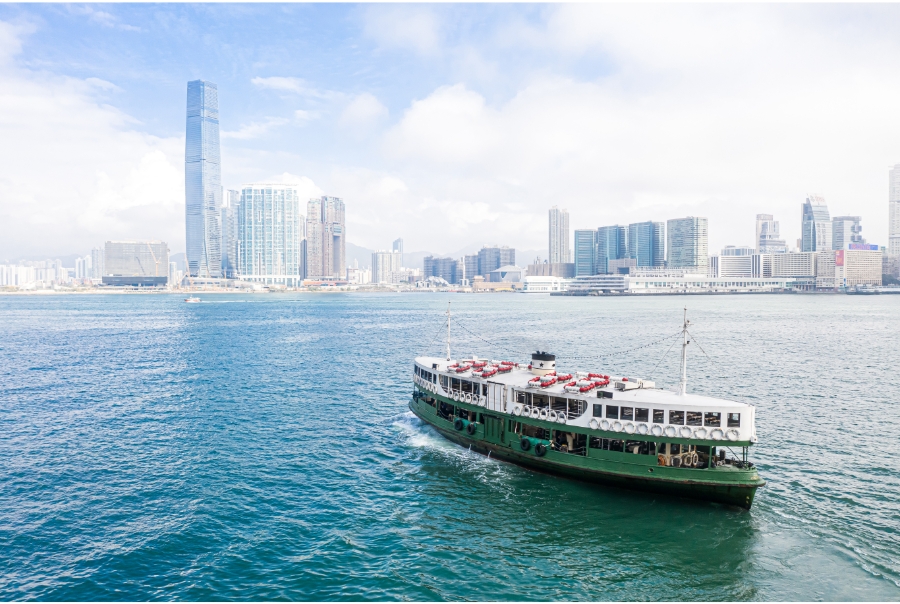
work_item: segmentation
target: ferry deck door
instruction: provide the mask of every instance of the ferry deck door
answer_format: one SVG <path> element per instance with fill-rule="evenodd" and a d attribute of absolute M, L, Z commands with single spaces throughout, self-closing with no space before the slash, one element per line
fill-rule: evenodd
<path fill-rule="evenodd" d="M 487 408 L 494 411 L 502 411 L 503 385 L 494 383 L 488 382 L 488 387 Z"/>

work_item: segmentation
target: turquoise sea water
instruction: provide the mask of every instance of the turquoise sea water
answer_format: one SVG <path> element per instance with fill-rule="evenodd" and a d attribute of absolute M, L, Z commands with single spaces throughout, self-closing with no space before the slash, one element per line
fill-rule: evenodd
<path fill-rule="evenodd" d="M 52 600 L 391 599 L 643 600 L 900 599 L 900 296 L 754 296 L 599 299 L 534 297 L 522 295 L 311 295 L 203 296 L 203 304 L 185 305 L 181 296 L 0 296 L 0 599 Z M 454 352 L 520 360 L 535 347 L 558 352 L 561 369 L 587 369 L 653 378 L 669 386 L 677 380 L 678 350 L 673 349 L 654 372 L 666 348 L 663 344 L 594 362 L 566 360 L 629 348 L 678 331 L 685 303 L 699 344 L 713 360 L 691 349 L 688 389 L 756 404 L 760 442 L 750 452 L 768 486 L 759 491 L 752 511 L 593 486 L 537 474 L 471 453 L 446 442 L 407 411 L 413 356 L 443 349 L 441 326 L 448 299 L 460 321 L 453 335 Z"/>

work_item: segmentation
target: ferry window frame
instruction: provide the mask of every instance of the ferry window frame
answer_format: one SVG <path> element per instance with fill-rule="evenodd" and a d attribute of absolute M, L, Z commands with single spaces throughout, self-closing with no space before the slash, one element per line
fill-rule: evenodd
<path fill-rule="evenodd" d="M 704 417 L 704 426 L 713 427 L 721 427 L 721 412 L 705 412 Z"/>
<path fill-rule="evenodd" d="M 653 409 L 653 423 L 658 424 L 665 424 L 665 410 L 657 409 Z"/>
<path fill-rule="evenodd" d="M 606 405 L 606 419 L 619 419 L 619 407 L 611 405 Z"/>
<path fill-rule="evenodd" d="M 593 404 L 592 416 L 596 418 L 602 418 L 603 405 L 601 404 Z"/>
<path fill-rule="evenodd" d="M 634 407 L 624 407 L 624 406 L 620 408 L 620 419 L 624 421 L 634 421 Z"/>
<path fill-rule="evenodd" d="M 678 410 L 669 410 L 668 417 L 670 425 L 684 425 L 685 415 L 684 411 Z"/>
<path fill-rule="evenodd" d="M 740 427 L 741 423 L 741 413 L 727 413 L 727 427 L 731 428 L 736 427 Z"/>
<path fill-rule="evenodd" d="M 649 422 L 649 408 L 635 408 L 635 421 L 644 422 Z"/>
<path fill-rule="evenodd" d="M 685 425 L 690 426 L 703 426 L 703 413 L 699 411 L 692 411 L 688 410 L 685 415 Z"/>

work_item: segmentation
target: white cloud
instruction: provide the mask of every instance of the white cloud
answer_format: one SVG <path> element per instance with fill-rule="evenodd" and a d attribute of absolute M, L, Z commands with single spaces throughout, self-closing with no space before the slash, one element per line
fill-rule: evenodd
<path fill-rule="evenodd" d="M 347 96 L 342 93 L 334 91 L 318 89 L 309 85 L 304 79 L 293 77 L 274 76 L 270 77 L 255 77 L 251 79 L 251 83 L 260 88 L 274 90 L 319 100 L 329 101 L 343 98 Z"/>
<path fill-rule="evenodd" d="M 374 95 L 367 93 L 363 93 L 353 98 L 350 103 L 346 105 L 340 116 L 339 121 L 340 125 L 350 128 L 368 128 L 387 118 L 388 116 L 388 110 Z"/>
<path fill-rule="evenodd" d="M 167 240 L 174 252 L 183 249 L 184 227 L 183 138 L 158 138 L 135 130 L 135 119 L 103 103 L 96 95 L 111 88 L 100 80 L 86 81 L 18 68 L 9 59 L 0 65 L 0 140 L 16 142 L 0 146 L 0 257 L 12 258 L 19 255 L 84 253 L 107 239 L 150 238 Z M 0 22 L 0 51 L 15 53 L 21 46 L 22 30 Z"/>
<path fill-rule="evenodd" d="M 364 32 L 380 46 L 386 48 L 412 49 L 421 54 L 432 54 L 438 52 L 441 47 L 440 22 L 431 9 L 409 5 L 379 5 L 368 7 L 364 14 Z"/>
<path fill-rule="evenodd" d="M 222 131 L 221 134 L 222 139 L 231 139 L 244 140 L 260 138 L 277 127 L 287 124 L 290 120 L 283 118 L 268 117 L 265 121 L 259 122 L 252 122 L 242 126 L 236 131 Z"/>

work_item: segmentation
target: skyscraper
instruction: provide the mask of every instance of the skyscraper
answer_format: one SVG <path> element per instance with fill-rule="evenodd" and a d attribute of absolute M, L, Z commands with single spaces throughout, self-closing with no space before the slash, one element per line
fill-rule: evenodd
<path fill-rule="evenodd" d="M 515 264 L 515 249 L 506 246 L 500 247 L 495 246 L 493 247 L 484 246 L 477 254 L 478 262 L 477 274 L 487 278 L 490 272 L 503 266 Z M 471 278 L 467 273 L 466 278 Z"/>
<path fill-rule="evenodd" d="M 801 252 L 831 251 L 832 247 L 832 226 L 828 209 L 823 197 L 809 194 L 802 206 Z"/>
<path fill-rule="evenodd" d="M 400 266 L 403 266 L 403 238 L 398 238 L 393 242 L 392 247 L 392 251 L 400 254 L 399 258 Z"/>
<path fill-rule="evenodd" d="M 589 276 L 596 273 L 595 267 L 596 255 L 596 231 L 592 230 L 574 230 L 574 252 L 575 276 Z"/>
<path fill-rule="evenodd" d="M 238 255 L 237 270 L 242 279 L 273 285 L 298 286 L 304 278 L 302 248 L 304 221 L 299 193 L 294 185 L 259 183 L 243 185 L 237 216 L 237 246 Z"/>
<path fill-rule="evenodd" d="M 893 257 L 900 256 L 900 164 L 896 164 L 889 172 L 889 238 L 888 255 Z"/>
<path fill-rule="evenodd" d="M 774 220 L 773 214 L 757 214 L 756 219 L 756 252 L 760 254 L 779 253 L 784 253 L 788 252 L 786 242 L 780 236 L 779 222 Z"/>
<path fill-rule="evenodd" d="M 610 272 L 609 267 L 609 261 L 626 258 L 627 254 L 627 234 L 626 227 L 618 225 L 597 228 L 596 237 L 596 247 L 595 270 L 597 274 L 607 274 Z"/>
<path fill-rule="evenodd" d="M 865 239 L 861 235 L 861 216 L 840 216 L 832 219 L 832 250 L 845 250 L 848 244 L 861 244 L 865 243 Z"/>
<path fill-rule="evenodd" d="M 463 278 L 471 280 L 477 275 L 479 275 L 478 262 L 479 257 L 477 253 L 470 255 L 464 255 L 462 263 L 463 274 L 459 278 Z M 451 283 L 456 283 L 443 277 Z M 443 275 L 434 275 L 438 277 Z"/>
<path fill-rule="evenodd" d="M 438 258 L 431 256 L 424 257 L 423 268 L 423 278 L 436 277 L 444 279 L 447 283 L 456 284 L 460 283 L 462 268 L 459 261 L 451 258 Z M 470 276 L 467 274 L 465 278 L 471 279 L 474 275 Z"/>
<path fill-rule="evenodd" d="M 196 80 L 188 83 L 187 100 L 185 171 L 186 229 L 186 254 L 188 274 L 195 277 L 216 278 L 221 275 L 221 260 L 220 211 L 222 194 L 221 181 L 217 86 L 210 82 Z"/>
<path fill-rule="evenodd" d="M 706 274 L 709 265 L 708 254 L 708 220 L 704 217 L 687 217 L 676 219 L 671 219 L 667 221 L 666 229 L 667 233 L 667 266 L 675 268 L 694 269 L 699 273 Z"/>
<path fill-rule="evenodd" d="M 571 258 L 569 242 L 569 215 L 567 210 L 560 210 L 554 205 L 549 211 L 549 264 L 571 262 Z"/>
<path fill-rule="evenodd" d="M 323 197 L 309 200 L 307 207 L 306 273 L 309 278 L 318 279 L 343 279 L 346 271 L 345 254 L 346 245 L 345 210 L 344 202 L 340 198 L 324 196 Z"/>
<path fill-rule="evenodd" d="M 665 240 L 665 223 L 649 221 L 647 222 L 628 224 L 627 245 L 627 257 L 635 260 L 638 267 L 665 267 Z"/>
<path fill-rule="evenodd" d="M 104 273 L 104 250 L 100 248 L 93 248 L 91 254 L 92 263 L 91 266 L 91 279 L 101 279 Z"/>
<path fill-rule="evenodd" d="M 401 268 L 401 255 L 399 251 L 391 251 L 377 250 L 372 255 L 372 283 L 392 283 L 399 272 Z"/>
<path fill-rule="evenodd" d="M 238 215 L 241 196 L 241 192 L 237 190 L 227 190 L 225 197 L 225 203 L 221 210 L 221 229 L 222 233 L 221 250 L 222 277 L 232 279 L 237 278 L 239 274 L 238 267 L 238 251 L 239 247 L 238 230 Z"/>

